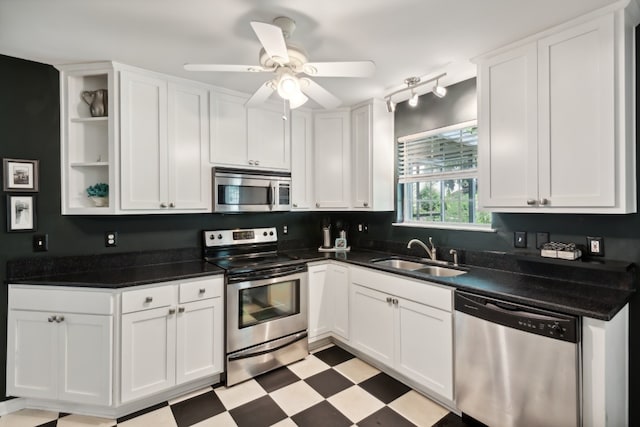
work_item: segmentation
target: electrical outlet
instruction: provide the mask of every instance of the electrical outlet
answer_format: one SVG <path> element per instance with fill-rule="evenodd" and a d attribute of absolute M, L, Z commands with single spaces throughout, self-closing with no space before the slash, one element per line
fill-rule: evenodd
<path fill-rule="evenodd" d="M 358 224 L 357 226 L 358 232 L 363 232 L 363 226 L 362 224 Z"/>
<path fill-rule="evenodd" d="M 368 223 L 364 223 L 363 226 L 363 231 L 364 233 L 368 233 L 369 231 L 369 227 Z"/>
<path fill-rule="evenodd" d="M 109 232 L 105 232 L 105 247 L 113 247 L 117 246 L 117 241 L 118 233 L 115 231 L 107 231 Z"/>
<path fill-rule="evenodd" d="M 288 227 L 287 225 L 283 225 L 283 235 L 287 235 L 288 233 Z"/>
<path fill-rule="evenodd" d="M 33 249 L 35 252 L 48 251 L 48 234 L 43 234 L 45 235 L 34 235 L 33 238 Z"/>
<path fill-rule="evenodd" d="M 602 237 L 591 237 L 587 236 L 587 251 L 589 255 L 594 256 L 604 256 L 604 241 Z"/>
<path fill-rule="evenodd" d="M 515 233 L 514 231 L 514 247 L 519 248 L 526 248 L 527 246 L 527 233 L 525 232 L 520 231 L 520 232 L 516 231 Z"/>
<path fill-rule="evenodd" d="M 547 232 L 537 232 L 536 235 L 536 248 L 541 250 L 544 244 L 549 242 L 550 240 L 549 233 Z"/>

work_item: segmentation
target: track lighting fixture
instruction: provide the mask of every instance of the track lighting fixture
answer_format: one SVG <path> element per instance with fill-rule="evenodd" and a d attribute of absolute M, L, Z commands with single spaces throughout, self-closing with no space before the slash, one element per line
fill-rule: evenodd
<path fill-rule="evenodd" d="M 439 85 L 439 79 L 436 79 L 436 83 L 432 89 L 432 93 L 439 98 L 444 98 L 442 97 L 446 96 L 447 90 L 445 87 Z"/>
<path fill-rule="evenodd" d="M 412 107 L 417 107 L 419 100 L 419 95 L 415 89 L 419 87 L 434 81 L 436 82 L 435 86 L 432 89 L 433 94 L 439 98 L 445 97 L 447 91 L 445 87 L 439 85 L 439 79 L 447 75 L 446 73 L 442 73 L 423 82 L 422 82 L 420 77 L 409 77 L 405 79 L 404 83 L 407 87 L 395 91 L 385 96 L 386 107 L 388 112 L 394 112 L 396 103 L 394 102 L 393 97 L 406 91 L 409 91 L 410 95 L 407 103 Z M 407 100 L 406 95 L 403 98 L 400 94 L 401 102 L 403 100 Z"/>

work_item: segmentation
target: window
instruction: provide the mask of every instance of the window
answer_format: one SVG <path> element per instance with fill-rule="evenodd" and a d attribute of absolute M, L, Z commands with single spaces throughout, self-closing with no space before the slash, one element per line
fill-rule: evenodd
<path fill-rule="evenodd" d="M 476 120 L 448 127 L 399 138 L 397 145 L 398 211 L 398 221 L 409 224 L 470 224 L 490 226 L 491 218 L 490 213 L 478 210 L 477 151 L 478 138 Z"/>

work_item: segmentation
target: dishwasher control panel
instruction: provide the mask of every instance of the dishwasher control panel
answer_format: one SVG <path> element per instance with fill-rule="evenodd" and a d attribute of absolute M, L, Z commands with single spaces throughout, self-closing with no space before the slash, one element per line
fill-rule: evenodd
<path fill-rule="evenodd" d="M 456 291 L 455 296 L 455 310 L 490 322 L 544 336 L 551 338 L 575 343 L 579 341 L 578 317 L 572 316 L 531 307 L 464 292 Z"/>

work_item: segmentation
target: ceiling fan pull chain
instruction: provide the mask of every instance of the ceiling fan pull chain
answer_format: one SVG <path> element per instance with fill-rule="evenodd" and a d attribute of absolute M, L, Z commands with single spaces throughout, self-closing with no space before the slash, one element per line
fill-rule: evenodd
<path fill-rule="evenodd" d="M 283 98 L 283 110 L 282 119 L 285 121 L 287 121 L 286 108 L 286 106 L 287 100 Z"/>

